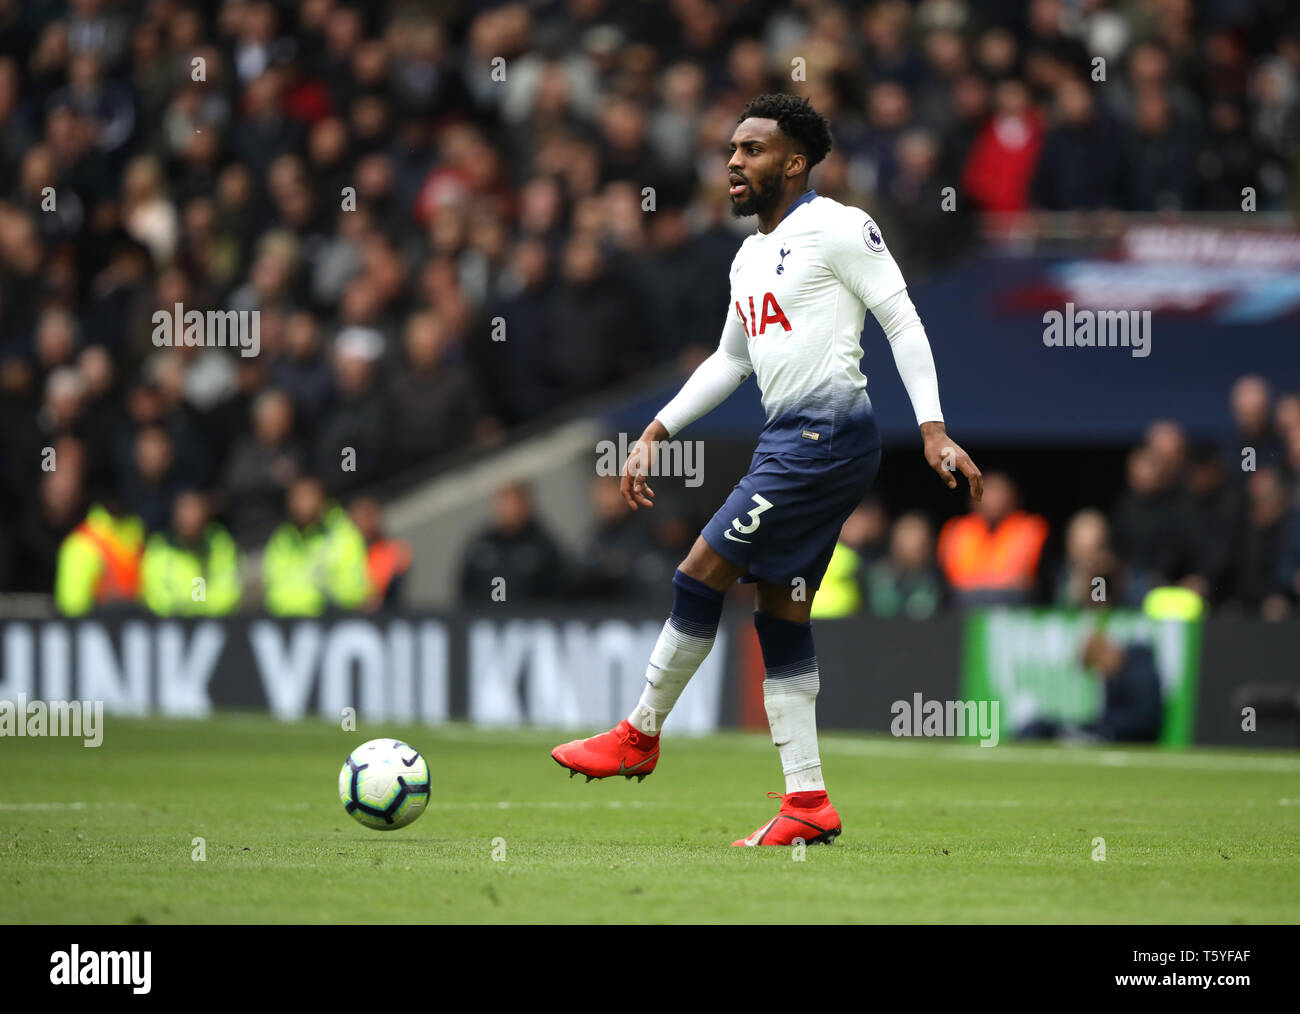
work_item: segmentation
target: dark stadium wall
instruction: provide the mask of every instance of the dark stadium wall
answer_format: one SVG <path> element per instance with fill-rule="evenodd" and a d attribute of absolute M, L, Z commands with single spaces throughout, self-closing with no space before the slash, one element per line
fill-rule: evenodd
<path fill-rule="evenodd" d="M 1294 623 L 1275 623 L 1248 617 L 1219 617 L 1205 624 L 1199 698 L 1195 738 L 1197 742 L 1280 748 L 1300 748 L 1300 631 Z M 1255 709 L 1255 730 L 1248 729 L 1243 710 L 1247 706 Z"/>

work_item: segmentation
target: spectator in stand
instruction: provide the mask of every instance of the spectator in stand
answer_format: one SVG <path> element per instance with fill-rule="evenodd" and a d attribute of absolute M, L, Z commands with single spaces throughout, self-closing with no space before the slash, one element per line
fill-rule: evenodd
<path fill-rule="evenodd" d="M 906 132 L 898 142 L 898 171 L 891 194 L 892 211 L 888 220 L 892 235 L 900 237 L 893 245 L 896 258 L 905 272 L 914 273 L 942 266 L 950 259 L 964 252 L 975 223 L 964 202 L 952 209 L 933 199 L 933 195 L 941 192 L 945 182 L 939 175 L 940 147 L 935 137 L 927 131 L 918 129 Z"/>
<path fill-rule="evenodd" d="M 1300 507 L 1300 425 L 1295 425 L 1279 430 L 1283 448 L 1283 467 L 1278 471 L 1289 484 L 1291 505 Z"/>
<path fill-rule="evenodd" d="M 897 81 L 883 80 L 873 85 L 868 92 L 868 125 L 856 140 L 848 145 L 848 153 L 854 172 L 869 181 L 871 188 L 882 193 L 891 193 L 897 168 L 897 148 L 900 137 L 913 120 L 911 102 L 907 89 Z"/>
<path fill-rule="evenodd" d="M 1300 430 L 1300 393 L 1290 392 L 1278 398 L 1274 408 L 1274 430 L 1284 440 Z M 1293 476 L 1298 473 L 1293 465 L 1291 471 Z"/>
<path fill-rule="evenodd" d="M 628 511 L 617 482 L 610 477 L 598 476 L 590 481 L 588 496 L 595 522 L 590 536 L 573 564 L 573 591 L 581 597 L 599 600 L 615 597 L 635 597 L 641 595 L 645 586 L 637 579 L 639 557 L 649 549 L 648 522 L 645 512 Z"/>
<path fill-rule="evenodd" d="M 142 519 L 146 532 L 157 532 L 166 528 L 172 515 L 172 504 L 181 488 L 176 474 L 173 445 L 165 430 L 158 426 L 148 426 L 140 430 L 136 439 L 133 470 L 124 478 L 124 498 L 130 511 Z"/>
<path fill-rule="evenodd" d="M 500 291 L 496 301 L 502 320 L 509 322 L 508 340 L 515 350 L 509 357 L 493 357 L 481 370 L 487 381 L 483 386 L 484 393 L 491 401 L 493 412 L 511 426 L 536 415 L 554 405 L 550 395 L 535 382 L 546 366 L 550 348 L 547 315 L 554 287 L 550 274 L 553 262 L 546 243 L 537 238 L 524 238 L 515 245 L 510 266 L 498 283 Z"/>
<path fill-rule="evenodd" d="M 374 497 L 360 496 L 349 506 L 349 515 L 365 541 L 367 556 L 367 568 L 371 592 L 367 607 L 371 611 L 396 608 L 402 601 L 402 592 L 412 560 L 412 549 L 408 542 L 385 535 L 383 525 L 383 508 Z"/>
<path fill-rule="evenodd" d="M 129 237 L 148 248 L 156 265 L 170 265 L 177 250 L 180 237 L 180 223 L 176 208 L 167 193 L 161 166 L 153 157 L 141 156 L 131 162 L 123 176 L 123 225 Z"/>
<path fill-rule="evenodd" d="M 121 394 L 117 382 L 116 366 L 109 351 L 100 345 L 92 345 L 83 349 L 78 358 L 78 371 L 83 382 L 83 416 L 86 422 L 86 445 L 92 484 L 98 485 L 111 479 L 111 436 L 113 428 L 123 411 Z"/>
<path fill-rule="evenodd" d="M 227 508 L 232 533 L 238 543 L 247 546 L 266 539 L 282 517 L 286 493 L 290 485 L 304 472 L 306 458 L 292 432 L 294 420 L 292 404 L 285 392 L 268 388 L 259 395 L 252 408 L 253 430 L 239 441 L 230 455 L 223 486 L 228 498 Z"/>
<path fill-rule="evenodd" d="M 382 475 L 388 452 L 388 433 L 386 409 L 376 383 L 376 367 L 383 350 L 383 341 L 377 331 L 361 327 L 347 327 L 337 336 L 334 348 L 335 381 L 338 393 L 337 402 L 320 429 L 315 448 L 316 467 L 332 495 L 354 489 Z"/>
<path fill-rule="evenodd" d="M 1179 118 L 1165 92 L 1153 87 L 1138 92 L 1135 114 L 1127 145 L 1127 208 L 1140 211 L 1184 210 L 1194 205 L 1198 133 L 1193 125 Z"/>
<path fill-rule="evenodd" d="M 86 423 L 84 414 L 85 382 L 79 370 L 70 366 L 56 368 L 50 375 L 46 383 L 42 410 L 37 417 L 34 425 L 24 434 L 22 430 L 10 437 L 21 461 L 28 462 L 39 460 L 44 448 L 55 446 L 63 439 L 75 439 L 83 448 L 89 446 L 92 435 Z"/>
<path fill-rule="evenodd" d="M 894 523 L 890 537 L 890 554 L 867 569 L 866 580 L 868 602 L 872 614 L 879 617 L 901 616 L 916 620 L 928 619 L 936 613 L 942 604 L 944 596 L 943 580 L 934 561 L 934 537 L 929 521 L 919 513 L 910 513 L 900 516 Z"/>
<path fill-rule="evenodd" d="M 67 106 L 84 118 L 91 132 L 96 149 L 110 155 L 121 150 L 129 140 L 135 128 L 135 108 L 130 90 L 118 82 L 105 79 L 103 61 L 99 54 L 89 49 L 73 50 L 68 62 L 68 84 L 49 98 L 48 108 Z"/>
<path fill-rule="evenodd" d="M 1188 464 L 1188 439 L 1183 427 L 1175 421 L 1162 419 L 1150 423 L 1144 435 L 1144 444 L 1151 450 L 1158 469 L 1160 482 L 1164 485 L 1181 492 L 1184 488 Z"/>
<path fill-rule="evenodd" d="M 1105 516 L 1094 508 L 1087 508 L 1076 513 L 1068 523 L 1065 536 L 1065 558 L 1056 582 L 1054 601 L 1056 605 L 1069 608 L 1089 608 L 1123 601 L 1123 577 L 1120 564 L 1110 546 L 1110 528 Z"/>
<path fill-rule="evenodd" d="M 994 94 L 994 113 L 972 145 L 963 175 L 963 188 L 978 208 L 991 212 L 1011 212 L 1027 210 L 1030 202 L 1030 191 L 1044 137 L 1044 127 L 1041 115 L 1033 104 L 1028 90 L 1022 81 L 1006 79 L 996 86 Z"/>
<path fill-rule="evenodd" d="M 846 523 L 848 530 L 842 529 L 841 538 L 858 556 L 864 568 L 869 567 L 888 555 L 890 544 L 890 519 L 882 500 L 876 494 L 870 494 L 855 510 Z"/>
<path fill-rule="evenodd" d="M 696 532 L 681 515 L 658 507 L 651 513 L 628 511 L 616 481 L 609 477 L 597 477 L 590 482 L 589 497 L 596 523 L 591 536 L 573 562 L 569 593 L 583 598 L 606 601 L 642 602 L 671 577 L 693 542 Z"/>
<path fill-rule="evenodd" d="M 1231 592 L 1231 573 L 1234 557 L 1241 536 L 1242 501 L 1240 488 L 1229 482 L 1219 449 L 1211 442 L 1198 442 L 1192 446 L 1187 474 L 1188 573 L 1181 582 L 1213 605 L 1222 604 Z"/>
<path fill-rule="evenodd" d="M 328 418 L 334 404 L 336 389 L 334 370 L 324 349 L 316 316 L 306 311 L 298 311 L 289 318 L 286 328 L 284 354 L 276 358 L 270 367 L 269 381 L 288 395 L 293 403 L 295 417 L 304 432 L 316 432 Z"/>
<path fill-rule="evenodd" d="M 462 558 L 459 584 L 462 604 L 480 608 L 501 601 L 516 603 L 555 600 L 566 591 L 568 568 L 557 544 L 536 518 L 531 494 L 523 483 L 511 483 L 498 490 L 493 499 L 494 524 L 469 543 Z"/>
<path fill-rule="evenodd" d="M 26 504 L 26 515 L 16 538 L 10 579 L 6 587 L 14 591 L 50 593 L 54 588 L 61 546 L 86 515 L 85 486 L 77 468 L 65 467 L 44 474 L 40 481 L 37 502 Z"/>
<path fill-rule="evenodd" d="M 1207 119 L 1207 129 L 1202 137 L 1200 150 L 1193 164 L 1197 171 L 1197 208 L 1231 210 L 1241 207 L 1243 189 L 1257 186 L 1261 154 L 1251 134 L 1244 109 L 1237 99 L 1221 98 L 1210 104 Z"/>
<path fill-rule="evenodd" d="M 1246 522 L 1240 551 L 1236 559 L 1235 583 L 1237 600 L 1248 610 L 1271 620 L 1282 619 L 1288 612 L 1287 590 L 1290 566 L 1293 558 L 1285 544 L 1288 498 L 1286 488 L 1280 475 L 1274 470 L 1266 469 L 1249 474 L 1246 486 Z"/>
<path fill-rule="evenodd" d="M 1300 502 L 1293 498 L 1291 508 L 1284 522 L 1277 568 L 1277 583 L 1282 593 L 1286 596 L 1289 607 L 1293 609 L 1300 603 Z M 1280 615 L 1281 609 L 1275 605 L 1273 615 Z M 1296 445 L 1300 445 L 1299 438 Z"/>
<path fill-rule="evenodd" d="M 14 353 L 0 356 L 0 423 L 6 438 L 0 442 L 0 460 L 7 460 L 6 476 L 14 491 L 29 502 L 38 480 L 24 465 L 23 450 L 42 446 L 39 435 L 42 404 L 41 391 L 34 365 L 26 355 Z"/>
<path fill-rule="evenodd" d="M 396 372 L 390 390 L 389 402 L 394 416 L 393 435 L 398 466 L 404 469 L 420 465 L 441 454 L 473 447 L 481 439 L 488 438 L 491 425 L 484 416 L 481 396 L 470 370 L 451 356 L 453 335 L 445 319 L 433 311 L 421 311 L 408 319 L 405 336 L 406 367 Z"/>
<path fill-rule="evenodd" d="M 971 513 L 950 519 L 941 530 L 938 546 L 938 562 L 957 601 L 961 606 L 1026 604 L 1034 599 L 1042 552 L 1048 533 L 1048 523 L 1040 516 L 1020 510 L 1017 486 L 1004 472 L 985 474 L 983 500 L 971 504 Z"/>
<path fill-rule="evenodd" d="M 202 418 L 189 401 L 187 393 L 187 380 L 202 370 L 205 362 L 224 354 L 220 349 L 162 349 L 144 367 L 156 397 L 157 423 L 165 430 L 173 445 L 177 475 L 185 485 L 204 489 L 215 480 L 215 464 L 210 451 L 210 442 L 202 430 Z"/>
<path fill-rule="evenodd" d="M 43 373 L 47 375 L 59 368 L 74 365 L 80 341 L 77 322 L 69 312 L 60 308 L 50 308 L 41 313 L 36 328 L 35 344 L 38 362 Z"/>
<path fill-rule="evenodd" d="M 646 347 L 645 314 L 637 290 L 603 260 L 600 244 L 595 236 L 579 235 L 570 240 L 563 251 L 561 282 L 553 296 L 546 325 L 553 343 L 548 372 L 535 381 L 547 388 L 556 402 L 588 394 L 619 377 L 625 358 Z M 618 333 L 621 337 L 617 343 L 608 341 L 608 335 Z"/>
<path fill-rule="evenodd" d="M 1073 209 L 1119 209 L 1125 206 L 1128 168 L 1125 163 L 1122 137 L 1107 115 L 1098 108 L 1091 86 L 1072 74 L 1059 83 L 1055 96 L 1055 123 L 1046 133 L 1033 181 L 1033 200 L 1036 205 L 1050 211 Z"/>
<path fill-rule="evenodd" d="M 1230 408 L 1235 429 L 1227 451 L 1228 459 L 1243 462 L 1246 450 L 1253 450 L 1254 470 L 1282 467 L 1284 457 L 1281 443 L 1272 423 L 1272 394 L 1269 382 L 1257 375 L 1244 375 L 1233 384 L 1230 394 Z"/>
<path fill-rule="evenodd" d="M 1144 595 L 1154 587 L 1174 582 L 1183 575 L 1187 557 L 1186 518 L 1183 500 L 1172 482 L 1172 475 L 1159 452 L 1144 444 L 1130 451 L 1126 469 L 1126 486 L 1113 510 L 1111 528 L 1115 549 L 1127 570 L 1124 604 L 1138 606 Z"/>

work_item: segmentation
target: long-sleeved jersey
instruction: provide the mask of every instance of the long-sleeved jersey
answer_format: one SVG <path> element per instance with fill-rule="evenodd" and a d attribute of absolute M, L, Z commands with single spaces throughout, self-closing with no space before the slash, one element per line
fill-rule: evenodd
<path fill-rule="evenodd" d="M 731 300 L 719 347 L 657 416 L 671 436 L 724 400 L 751 373 L 755 373 L 767 419 L 756 449 L 827 458 L 856 457 L 881 445 L 860 362 L 862 351 L 860 341 L 867 309 L 873 310 L 888 337 L 918 421 L 942 421 L 933 361 L 926 335 L 907 296 L 903 277 L 874 221 L 865 212 L 809 191 L 793 203 L 771 233 L 756 232 L 744 240 L 730 269 Z"/>

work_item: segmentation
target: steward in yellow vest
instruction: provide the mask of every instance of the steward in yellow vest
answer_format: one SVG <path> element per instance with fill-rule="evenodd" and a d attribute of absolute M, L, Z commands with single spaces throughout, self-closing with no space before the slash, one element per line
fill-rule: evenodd
<path fill-rule="evenodd" d="M 66 616 L 81 616 L 100 606 L 134 602 L 138 597 L 140 586 L 140 571 L 144 540 L 144 526 L 140 517 L 127 513 L 122 505 L 110 497 L 91 508 L 85 520 L 64 539 L 59 551 L 55 579 L 55 601 L 57 609 Z"/>
<path fill-rule="evenodd" d="M 160 616 L 222 616 L 233 612 L 239 605 L 241 594 L 238 554 L 233 540 L 224 526 L 210 520 L 206 500 L 198 492 L 182 492 L 173 505 L 173 525 L 170 533 L 156 533 L 149 538 L 143 560 L 142 596 L 149 610 Z"/>
<path fill-rule="evenodd" d="M 810 616 L 814 619 L 847 617 L 860 611 L 863 599 L 860 573 L 861 561 L 860 555 L 841 540 L 836 545 L 821 584 L 814 597 Z"/>
<path fill-rule="evenodd" d="M 289 519 L 274 530 L 268 542 L 262 561 L 262 577 L 267 611 L 276 616 L 320 616 L 329 607 L 352 610 L 365 604 L 370 594 L 365 540 L 341 506 L 327 502 L 323 485 L 316 478 L 306 477 L 295 481 L 288 491 Z"/>

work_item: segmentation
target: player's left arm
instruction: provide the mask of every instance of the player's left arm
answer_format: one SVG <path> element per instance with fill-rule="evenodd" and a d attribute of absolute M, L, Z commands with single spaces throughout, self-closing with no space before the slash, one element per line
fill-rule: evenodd
<path fill-rule="evenodd" d="M 872 312 L 890 342 L 896 366 L 912 403 L 923 440 L 923 452 L 927 462 L 951 489 L 956 489 L 958 484 L 954 471 L 960 471 L 968 480 L 973 498 L 978 502 L 982 497 L 982 474 L 965 450 L 947 435 L 939 401 L 936 369 L 928 337 L 907 292 L 903 289 L 873 307 Z"/>
<path fill-rule="evenodd" d="M 954 471 L 959 471 L 967 477 L 974 500 L 982 499 L 982 474 L 968 454 L 947 435 L 939 400 L 936 370 L 928 337 L 907 292 L 903 277 L 874 222 L 857 208 L 856 213 L 824 234 L 826 260 L 839 279 L 872 311 L 890 343 L 895 363 L 912 405 L 922 434 L 925 459 L 951 490 L 958 486 Z"/>

